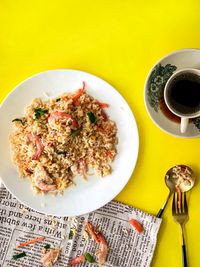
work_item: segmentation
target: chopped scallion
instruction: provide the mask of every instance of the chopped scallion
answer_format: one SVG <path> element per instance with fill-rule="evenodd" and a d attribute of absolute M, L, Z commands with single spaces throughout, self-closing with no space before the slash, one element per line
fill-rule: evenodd
<path fill-rule="evenodd" d="M 91 263 L 94 263 L 95 261 L 94 257 L 89 253 L 85 253 L 84 256 L 87 261 Z"/>
<path fill-rule="evenodd" d="M 34 119 L 38 119 L 43 115 L 49 112 L 48 111 L 47 109 L 37 108 L 35 109 L 34 110 Z"/>
<path fill-rule="evenodd" d="M 73 237 L 74 236 L 74 232 L 71 230 L 70 230 L 68 238 L 71 240 Z"/>
<path fill-rule="evenodd" d="M 95 123 L 97 120 L 97 119 L 93 112 L 88 112 L 87 115 L 91 123 Z"/>
<path fill-rule="evenodd" d="M 48 244 L 43 247 L 47 250 L 50 248 L 50 244 Z"/>
<path fill-rule="evenodd" d="M 78 136 L 80 133 L 80 129 L 76 129 L 78 130 L 71 130 L 71 136 L 74 137 Z"/>
<path fill-rule="evenodd" d="M 17 121 L 22 123 L 22 125 L 25 125 L 25 121 L 21 120 L 23 119 L 15 118 L 17 119 L 13 119 L 12 122 L 16 122 Z"/>
<path fill-rule="evenodd" d="M 66 155 L 67 152 L 63 151 L 58 151 L 57 154 L 60 155 Z"/>
<path fill-rule="evenodd" d="M 24 252 L 17 254 L 13 256 L 13 259 L 16 260 L 18 259 L 26 256 L 26 253 Z"/>

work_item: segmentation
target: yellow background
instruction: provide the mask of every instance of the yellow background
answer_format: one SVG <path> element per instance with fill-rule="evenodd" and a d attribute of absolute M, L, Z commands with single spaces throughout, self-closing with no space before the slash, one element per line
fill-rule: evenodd
<path fill-rule="evenodd" d="M 154 0 L 78 0 L 48 1 L 36 0 L 32 1 L 18 0 L 0 0 L 0 101 L 20 82 L 31 75 L 48 69 L 65 68 L 80 69 L 97 75 L 109 82 L 125 97 L 135 115 L 139 129 L 140 141 L 139 157 L 135 171 L 130 181 L 122 192 L 117 196 L 117 200 L 127 203 L 152 213 L 156 214 L 169 192 L 164 183 L 164 174 L 169 167 L 178 163 L 189 164 L 199 176 L 200 171 L 200 139 L 178 139 L 167 134 L 158 129 L 149 118 L 145 109 L 143 98 L 143 87 L 146 76 L 151 67 L 159 58 L 176 49 L 185 48 L 200 48 L 200 34 L 199 30 L 200 22 L 199 12 L 200 4 L 199 0 L 170 0 L 166 1 Z M 181 238 L 179 226 L 172 219 L 170 202 L 164 215 L 152 267 L 181 266 Z M 196 186 L 189 195 L 189 203 L 190 219 L 186 225 L 188 261 L 190 267 L 200 267 L 200 186 L 197 178 Z"/>

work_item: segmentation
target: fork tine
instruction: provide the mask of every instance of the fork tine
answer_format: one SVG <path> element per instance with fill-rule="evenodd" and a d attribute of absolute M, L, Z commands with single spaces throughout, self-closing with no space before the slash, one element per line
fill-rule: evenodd
<path fill-rule="evenodd" d="M 177 195 L 176 193 L 177 199 L 177 213 L 182 213 L 182 194 L 180 190 L 181 189 L 177 190 Z"/>
<path fill-rule="evenodd" d="M 183 199 L 183 204 L 184 212 L 187 213 L 188 213 L 188 209 L 186 196 L 186 192 L 183 193 L 184 198 L 183 196 L 184 201 Z"/>
<path fill-rule="evenodd" d="M 173 197 L 172 210 L 173 214 L 176 214 L 176 205 L 175 194 L 174 192 Z"/>

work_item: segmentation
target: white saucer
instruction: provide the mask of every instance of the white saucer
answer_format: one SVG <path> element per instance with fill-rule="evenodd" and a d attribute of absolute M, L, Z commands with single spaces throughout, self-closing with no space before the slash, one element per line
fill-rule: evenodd
<path fill-rule="evenodd" d="M 181 69 L 186 68 L 193 68 L 200 69 L 200 49 L 181 49 L 173 52 L 164 57 L 157 62 L 150 71 L 147 77 L 145 84 L 145 103 L 148 114 L 157 126 L 164 131 L 172 135 L 177 137 L 192 138 L 200 136 L 200 117 L 192 120 L 191 121 L 187 130 L 184 134 L 180 132 L 180 123 L 172 120 L 171 115 L 167 109 L 167 113 L 162 111 L 166 107 L 163 104 L 163 93 L 165 84 L 172 74 Z"/>

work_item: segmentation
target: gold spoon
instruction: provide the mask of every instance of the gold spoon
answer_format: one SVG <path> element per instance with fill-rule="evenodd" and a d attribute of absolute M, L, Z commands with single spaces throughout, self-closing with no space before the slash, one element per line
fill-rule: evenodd
<path fill-rule="evenodd" d="M 165 175 L 165 182 L 170 191 L 166 200 L 156 216 L 156 217 L 161 218 L 168 201 L 173 193 L 179 188 L 181 192 L 185 192 L 190 190 L 194 185 L 195 179 L 194 174 L 191 168 L 185 165 L 177 165 L 169 169 Z"/>

